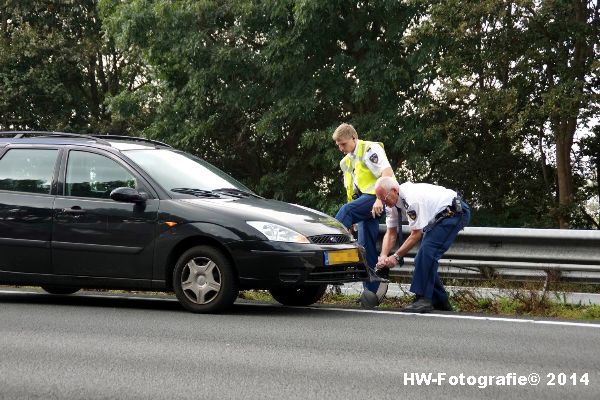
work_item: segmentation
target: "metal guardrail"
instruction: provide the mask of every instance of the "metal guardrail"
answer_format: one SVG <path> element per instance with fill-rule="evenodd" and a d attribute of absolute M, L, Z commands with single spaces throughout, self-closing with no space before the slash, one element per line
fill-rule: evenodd
<path fill-rule="evenodd" d="M 467 279 L 485 279 L 504 278 L 512 280 L 543 279 L 555 281 L 578 281 L 588 283 L 600 283 L 600 230 L 578 230 L 466 227 L 459 235 L 440 263 L 439 273 L 444 278 Z M 392 269 L 392 275 L 398 277 L 409 277 L 414 267 L 414 257 L 419 247 L 416 247 L 407 254 L 404 267 Z M 379 247 L 386 229 L 385 225 L 380 225 Z M 409 235 L 409 229 L 405 224 L 403 228 L 403 239 Z"/>

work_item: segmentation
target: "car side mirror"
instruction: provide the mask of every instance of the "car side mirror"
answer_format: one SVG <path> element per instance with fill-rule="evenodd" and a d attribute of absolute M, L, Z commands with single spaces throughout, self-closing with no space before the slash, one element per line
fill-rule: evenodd
<path fill-rule="evenodd" d="M 111 191 L 110 196 L 111 199 L 119 202 L 136 203 L 141 203 L 145 202 L 148 198 L 147 194 L 138 192 L 136 189 L 128 187 L 119 187 Z"/>

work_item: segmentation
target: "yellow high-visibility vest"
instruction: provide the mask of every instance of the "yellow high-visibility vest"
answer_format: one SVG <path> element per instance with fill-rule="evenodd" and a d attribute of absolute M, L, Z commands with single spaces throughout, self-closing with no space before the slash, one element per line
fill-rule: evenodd
<path fill-rule="evenodd" d="M 375 183 L 377 179 L 362 160 L 365 152 L 372 144 L 377 143 L 383 148 L 383 143 L 358 140 L 357 142 L 355 154 L 349 153 L 341 160 L 340 165 L 341 170 L 344 172 L 344 185 L 346 189 L 347 197 L 347 201 L 351 203 L 354 192 L 354 182 L 352 174 L 353 170 L 357 180 L 358 189 L 364 194 L 375 194 Z"/>

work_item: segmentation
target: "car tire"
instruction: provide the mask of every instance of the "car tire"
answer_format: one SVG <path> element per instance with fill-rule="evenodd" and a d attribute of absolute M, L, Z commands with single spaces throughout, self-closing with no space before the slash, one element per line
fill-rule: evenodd
<path fill-rule="evenodd" d="M 48 293 L 58 295 L 68 295 L 73 294 L 79 291 L 80 289 L 81 288 L 72 287 L 50 286 L 41 286 L 42 289 Z"/>
<path fill-rule="evenodd" d="M 291 286 L 280 286 L 270 289 L 269 291 L 275 300 L 280 303 L 287 306 L 307 306 L 316 303 L 323 295 L 327 288 L 327 284 L 321 285 L 313 285 Z"/>
<path fill-rule="evenodd" d="M 188 250 L 179 258 L 173 272 L 173 289 L 180 303 L 189 311 L 196 313 L 212 313 L 221 311 L 231 306 L 237 298 L 239 291 L 236 276 L 230 261 L 218 250 L 209 246 L 197 246 Z"/>

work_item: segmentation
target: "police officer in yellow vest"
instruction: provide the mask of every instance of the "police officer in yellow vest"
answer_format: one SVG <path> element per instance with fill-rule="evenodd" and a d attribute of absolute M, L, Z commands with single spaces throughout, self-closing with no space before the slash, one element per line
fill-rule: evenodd
<path fill-rule="evenodd" d="M 358 224 L 358 242 L 365 247 L 368 266 L 374 271 L 378 260 L 376 245 L 379 229 L 378 217 L 382 214 L 384 207 L 382 201 L 375 196 L 375 181 L 382 176 L 393 177 L 393 172 L 381 143 L 359 140 L 357 132 L 352 125 L 343 123 L 335 131 L 332 137 L 340 151 L 346 155 L 340 162 L 340 166 L 344 174 L 344 184 L 346 191 L 348 203 L 341 208 L 336 215 L 336 219 L 343 223 L 349 229 L 353 224 Z M 363 282 L 364 288 L 383 297 L 378 292 L 380 282 Z"/>

